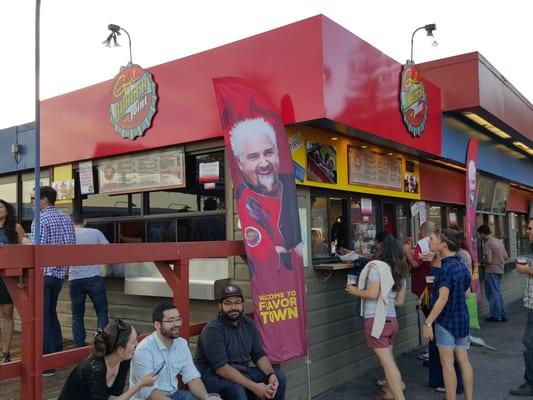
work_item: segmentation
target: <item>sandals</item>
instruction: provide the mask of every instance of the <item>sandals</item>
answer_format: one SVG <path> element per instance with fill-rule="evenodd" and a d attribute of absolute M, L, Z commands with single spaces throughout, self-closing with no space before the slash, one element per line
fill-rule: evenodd
<path fill-rule="evenodd" d="M 6 363 L 11 362 L 11 356 L 9 352 L 3 352 L 2 355 L 1 361 L 2 363 Z"/>
<path fill-rule="evenodd" d="M 437 387 L 433 389 L 435 390 L 435 391 L 439 393 L 446 393 L 446 389 L 443 387 Z"/>

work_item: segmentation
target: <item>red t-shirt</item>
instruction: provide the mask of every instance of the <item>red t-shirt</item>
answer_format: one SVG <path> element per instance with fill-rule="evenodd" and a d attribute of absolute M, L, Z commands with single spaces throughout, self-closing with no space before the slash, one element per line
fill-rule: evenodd
<path fill-rule="evenodd" d="M 413 268 L 411 274 L 411 289 L 412 293 L 419 297 L 421 296 L 426 286 L 426 282 L 425 278 L 431 270 L 431 263 L 422 260 L 420 256 L 421 256 L 422 250 L 418 243 L 413 254 L 413 260 L 419 264 L 419 268 Z"/>

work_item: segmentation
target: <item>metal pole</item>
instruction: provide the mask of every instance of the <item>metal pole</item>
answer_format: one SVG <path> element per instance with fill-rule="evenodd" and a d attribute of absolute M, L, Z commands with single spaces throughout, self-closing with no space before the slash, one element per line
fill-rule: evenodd
<path fill-rule="evenodd" d="M 129 34 L 124 28 L 120 28 L 121 30 L 125 32 L 128 37 L 129 44 L 129 48 L 130 60 L 129 64 L 132 64 L 132 54 L 131 39 Z"/>
<path fill-rule="evenodd" d="M 34 244 L 40 244 L 40 6 L 41 2 L 40 0 L 36 0 L 35 23 L 35 139 L 34 144 L 35 150 L 35 156 L 34 175 L 35 179 L 34 186 L 35 190 L 34 209 L 34 229 L 33 236 Z"/>

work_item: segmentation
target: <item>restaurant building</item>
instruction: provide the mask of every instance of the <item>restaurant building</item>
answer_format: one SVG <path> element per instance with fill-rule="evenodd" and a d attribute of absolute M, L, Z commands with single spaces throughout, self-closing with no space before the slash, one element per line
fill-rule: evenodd
<path fill-rule="evenodd" d="M 403 66 L 326 17 L 321 15 L 182 59 L 148 68 L 154 83 L 150 98 L 135 110 L 154 105 L 153 118 L 145 124 L 145 131 L 134 139 L 126 138 L 110 119 L 111 97 L 117 81 L 110 80 L 41 102 L 41 184 L 54 184 L 62 198 L 57 204 L 69 214 L 81 214 L 113 243 L 201 241 L 242 239 L 233 194 L 212 79 L 231 75 L 251 81 L 271 98 L 285 122 L 295 168 L 300 221 L 304 238 L 311 367 L 311 392 L 314 396 L 348 380 L 377 362 L 365 343 L 361 322 L 352 298 L 344 293 L 348 264 L 335 263 L 334 246 L 350 247 L 367 254 L 374 250 L 374 235 L 383 229 L 400 239 L 417 237 L 421 221 L 430 219 L 439 227 L 465 223 L 465 162 L 468 139 L 475 138 L 479 144 L 478 167 L 477 224 L 486 223 L 505 244 L 512 259 L 531 252 L 525 231 L 533 199 L 533 106 L 477 52 L 417 65 L 422 75 L 424 101 L 416 111 L 424 114 L 423 124 L 412 134 L 402 115 L 400 93 Z M 153 306 L 171 293 L 152 263 L 104 266 L 112 316 L 129 320 L 142 332 L 150 329 L 149 314 Z M 27 231 L 33 216 L 28 197 L 33 185 L 33 123 L 0 131 L 0 197 L 14 204 Z M 229 280 L 237 282 L 250 295 L 249 271 L 241 259 L 194 260 L 190 269 L 191 321 L 212 319 L 216 311 L 215 289 Z M 413 296 L 399 315 L 401 329 L 395 349 L 400 353 L 420 344 Z M 288 376 L 288 399 L 307 398 L 307 377 L 304 360 L 298 359 L 282 365 Z M 504 279 L 504 296 L 508 301 L 520 298 L 522 282 L 511 269 Z M 71 336 L 68 290 L 63 290 L 58 310 L 66 338 Z M 94 326 L 94 315 L 88 314 L 88 326 Z"/>

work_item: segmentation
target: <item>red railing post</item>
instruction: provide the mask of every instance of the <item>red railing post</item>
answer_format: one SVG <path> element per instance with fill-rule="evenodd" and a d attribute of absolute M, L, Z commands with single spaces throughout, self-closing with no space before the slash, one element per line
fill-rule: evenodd
<path fill-rule="evenodd" d="M 37 400 L 42 398 L 43 344 L 43 336 L 44 328 L 43 323 L 44 315 L 44 272 L 42 268 L 40 251 L 42 246 L 34 246 L 35 250 L 34 267 L 34 317 L 33 335 L 34 359 L 33 369 L 34 377 L 33 381 L 34 385 L 34 395 L 33 399 Z"/>

